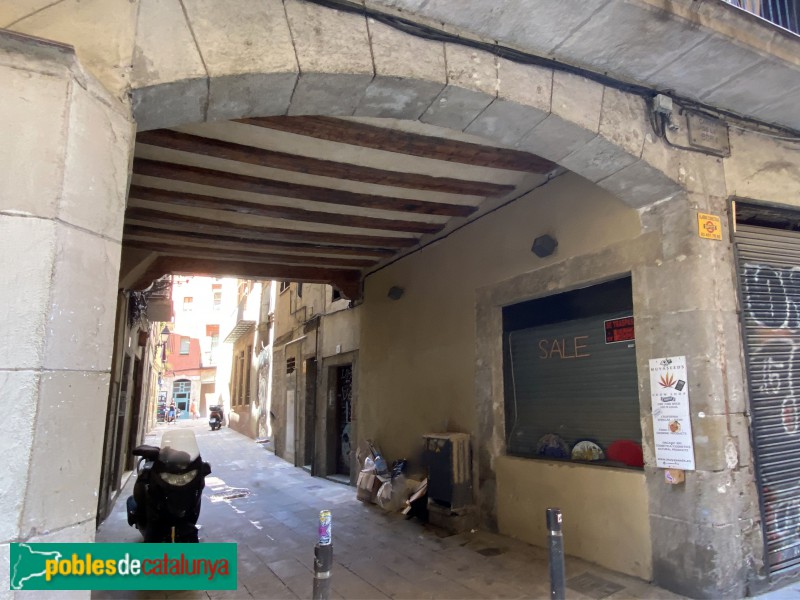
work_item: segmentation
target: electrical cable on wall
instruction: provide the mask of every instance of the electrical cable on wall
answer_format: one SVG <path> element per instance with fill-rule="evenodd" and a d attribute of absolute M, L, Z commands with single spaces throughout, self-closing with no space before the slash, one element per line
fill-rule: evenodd
<path fill-rule="evenodd" d="M 637 95 L 651 101 L 658 94 L 665 92 L 637 84 L 621 81 L 612 77 L 553 59 L 514 49 L 500 44 L 462 37 L 435 27 L 415 22 L 409 19 L 371 9 L 362 4 L 348 0 L 305 0 L 308 2 L 336 10 L 353 14 L 358 14 L 420 38 L 445 43 L 452 43 L 484 51 L 513 62 L 550 68 L 580 76 L 606 86 Z M 711 106 L 686 98 L 675 98 L 680 105 L 698 114 L 714 118 L 724 118 L 728 124 L 744 131 L 753 131 L 779 139 L 792 142 L 800 142 L 800 133 L 786 127 L 762 123 L 758 120 L 723 109 Z M 658 127 L 653 130 L 671 146 L 696 152 L 699 149 L 676 146 L 660 135 Z M 744 123 L 749 127 L 735 126 L 730 121 Z M 782 133 L 777 135 L 766 131 Z"/>

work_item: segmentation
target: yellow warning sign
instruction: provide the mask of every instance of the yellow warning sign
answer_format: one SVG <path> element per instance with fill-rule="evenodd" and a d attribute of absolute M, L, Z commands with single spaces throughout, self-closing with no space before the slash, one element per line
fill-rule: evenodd
<path fill-rule="evenodd" d="M 698 228 L 699 236 L 703 238 L 722 241 L 722 235 L 721 220 L 719 216 L 702 213 L 698 213 Z"/>

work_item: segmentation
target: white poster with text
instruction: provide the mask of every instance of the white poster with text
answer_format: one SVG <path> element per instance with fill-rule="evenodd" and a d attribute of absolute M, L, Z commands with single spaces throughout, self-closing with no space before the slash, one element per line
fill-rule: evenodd
<path fill-rule="evenodd" d="M 672 357 L 649 360 L 654 440 L 657 467 L 690 470 L 695 470 L 695 462 L 688 392 L 688 382 L 686 360 L 685 356 Z"/>

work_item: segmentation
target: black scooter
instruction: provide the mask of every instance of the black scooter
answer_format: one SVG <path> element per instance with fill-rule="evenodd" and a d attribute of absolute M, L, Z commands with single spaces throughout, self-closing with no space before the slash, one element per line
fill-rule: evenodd
<path fill-rule="evenodd" d="M 222 427 L 224 416 L 223 407 L 219 405 L 211 405 L 209 408 L 209 425 L 211 430 L 219 429 Z"/>
<path fill-rule="evenodd" d="M 202 491 L 205 485 L 205 477 L 211 473 L 211 465 L 202 461 L 194 434 L 191 430 L 178 429 L 163 433 L 161 447 L 142 445 L 133 450 L 133 455 L 141 457 L 137 467 L 137 478 L 132 495 L 127 500 L 127 516 L 129 525 L 134 526 L 142 533 L 145 542 L 199 542 L 196 524 L 199 517 Z"/>

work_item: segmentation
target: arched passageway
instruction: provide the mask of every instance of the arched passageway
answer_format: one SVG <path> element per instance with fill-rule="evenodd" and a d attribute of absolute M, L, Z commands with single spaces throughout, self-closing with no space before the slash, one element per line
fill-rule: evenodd
<path fill-rule="evenodd" d="M 636 332 L 636 388 L 629 400 L 639 406 L 645 469 L 632 472 L 590 471 L 605 493 L 575 552 L 642 577 L 688 582 L 682 590 L 702 594 L 741 588 L 760 541 L 757 520 L 742 528 L 735 515 L 756 511 L 750 467 L 731 243 L 710 243 L 697 237 L 697 211 L 726 215 L 728 195 L 741 188 L 759 194 L 761 175 L 726 174 L 722 160 L 668 147 L 653 131 L 649 107 L 641 96 L 560 70 L 516 63 L 453 43 L 426 41 L 365 18 L 294 0 L 226 5 L 142 2 L 118 21 L 119 45 L 132 51 L 134 69 L 103 73 L 91 53 L 80 60 L 66 47 L 2 33 L 3 76 L 23 91 L 3 115 L 2 130 L 16 131 L 19 123 L 44 123 L 55 134 L 44 143 L 29 139 L 4 167 L 43 175 L 22 178 L 1 224 L 32 266 L 18 288 L 30 302 L 15 309 L 15 322 L 34 323 L 41 336 L 3 359 L 15 387 L 26 391 L 23 435 L 15 441 L 13 465 L 44 464 L 52 451 L 69 443 L 77 458 L 64 472 L 34 471 L 6 502 L 17 517 L 3 539 L 47 538 L 92 539 L 94 523 L 93 482 L 76 491 L 70 483 L 99 462 L 103 423 L 48 438 L 54 425 L 73 413 L 50 400 L 68 389 L 69 404 L 105 403 L 109 377 L 116 287 L 139 287 L 165 272 L 205 273 L 332 283 L 354 298 L 362 296 L 356 437 L 379 435 L 387 451 L 400 455 L 414 448 L 422 431 L 459 429 L 474 435 L 476 500 L 485 522 L 533 539 L 539 530 L 517 520 L 534 482 L 552 481 L 539 460 L 520 462 L 507 454 L 503 307 L 630 276 Z M 693 407 L 703 414 L 694 439 L 698 470 L 677 502 L 655 461 L 647 360 L 685 354 L 692 363 Z M 590 477 L 547 488 L 559 502 L 587 498 Z M 727 164 L 742 171 L 753 139 L 736 132 Z M 529 252 L 534 236 L 551 232 L 559 241 L 557 254 L 540 258 Z M 637 525 L 620 538 L 621 528 L 596 526 L 614 521 L 610 510 L 632 516 Z M 717 506 L 711 497 L 723 485 L 732 499 L 712 520 L 704 511 Z M 53 485 L 73 497 L 79 512 L 56 505 Z M 28 91 L 40 100 L 35 115 L 25 104 Z M 84 71 L 84 62 L 96 71 L 110 92 Z M 569 508 L 579 518 L 592 512 L 577 503 Z M 386 296 L 392 286 L 406 289 L 400 300 Z M 625 546 L 630 552 L 610 556 L 606 548 Z M 130 91 L 132 106 L 119 100 Z"/>
<path fill-rule="evenodd" d="M 566 168 L 612 192 L 633 208 L 673 196 L 680 188 L 660 158 L 644 99 L 562 71 L 514 62 L 456 44 L 427 41 L 366 18 L 300 2 L 254 4 L 237 14 L 214 15 L 157 4 L 141 6 L 132 77 L 134 113 L 139 131 L 128 214 L 127 257 L 132 273 L 122 273 L 126 285 L 140 285 L 167 270 L 244 273 L 247 247 L 231 245 L 215 266 L 208 256 L 187 250 L 190 241 L 165 238 L 153 228 L 209 233 L 211 212 L 225 210 L 229 227 L 248 237 L 251 251 L 262 240 L 262 267 L 248 266 L 252 274 L 284 278 L 289 264 L 296 279 L 334 282 L 351 296 L 359 295 L 359 276 L 535 187 Z M 156 243 L 159 235 L 159 253 L 147 254 L 141 246 Z M 175 32 L 168 38 L 159 33 L 166 22 Z"/>

